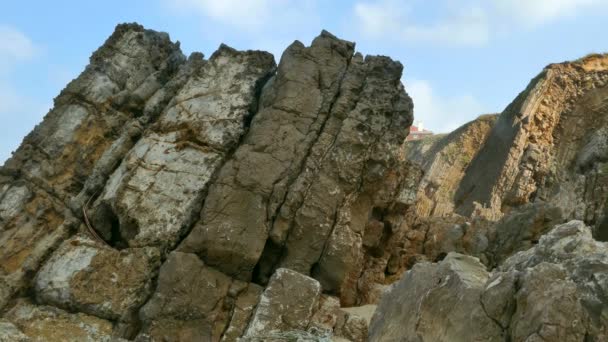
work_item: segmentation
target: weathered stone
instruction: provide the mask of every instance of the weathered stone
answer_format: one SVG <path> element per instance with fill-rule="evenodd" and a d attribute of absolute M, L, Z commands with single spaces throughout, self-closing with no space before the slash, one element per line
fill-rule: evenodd
<path fill-rule="evenodd" d="M 558 226 L 542 237 L 534 247 L 516 254 L 507 259 L 489 279 L 483 268 L 454 262 L 455 254 L 450 254 L 439 264 L 416 264 L 383 298 L 372 321 L 370 332 L 370 341 L 395 338 L 416 339 L 417 337 L 439 341 L 507 340 L 514 341 L 560 341 L 605 340 L 608 335 L 608 315 L 605 292 L 608 287 L 608 244 L 594 240 L 590 228 L 579 221 L 573 221 Z M 450 260 L 451 275 L 458 275 L 465 287 L 450 286 L 456 278 L 450 277 L 442 278 L 440 269 Z M 462 305 L 452 306 L 453 301 L 460 301 Z M 463 260 L 470 257 L 458 256 Z"/>
<path fill-rule="evenodd" d="M 72 314 L 56 308 L 48 306 L 37 306 L 25 301 L 21 301 L 6 314 L 6 318 L 16 326 L 29 338 L 27 341 L 46 342 L 57 342 L 62 341 L 79 342 L 83 341 L 88 342 L 112 342 L 125 341 L 119 338 L 112 337 L 112 323 L 98 318 L 81 313 Z"/>
<path fill-rule="evenodd" d="M 262 83 L 274 69 L 274 61 L 270 54 L 263 52 L 240 52 L 223 45 L 208 61 L 199 61 L 186 82 L 161 115 L 158 121 L 130 151 L 119 168 L 111 176 L 92 216 L 93 224 L 113 240 L 132 247 L 157 246 L 171 249 L 198 215 L 209 182 L 228 154 L 235 146 L 246 129 L 246 123 L 257 108 L 255 97 Z"/>
<path fill-rule="evenodd" d="M 493 341 L 504 340 L 503 329 L 487 316 L 481 303 L 480 298 L 489 275 L 478 259 L 450 252 L 445 259 L 438 264 L 418 263 L 395 285 L 383 297 L 371 321 L 369 332 L 369 341 L 413 340 L 448 341 Z"/>
<path fill-rule="evenodd" d="M 224 342 L 236 341 L 238 337 L 243 335 L 252 316 L 254 310 L 260 300 L 263 289 L 261 286 L 252 283 L 248 283 L 244 291 L 238 295 L 234 307 L 229 325 L 222 337 L 221 341 Z"/>
<path fill-rule="evenodd" d="M 369 322 L 362 317 L 349 311 L 342 309 L 337 322 L 336 327 L 334 331 L 335 335 L 340 337 L 345 338 L 353 342 L 363 342 L 367 341 L 368 332 L 368 328 Z"/>
<path fill-rule="evenodd" d="M 321 291 L 320 284 L 315 280 L 294 271 L 287 269 L 277 269 L 264 292 L 249 324 L 245 336 L 251 338 L 255 337 L 260 338 L 267 334 L 276 331 L 306 330 L 312 317 L 318 302 Z"/>
<path fill-rule="evenodd" d="M 608 94 L 608 89 L 605 85 L 608 78 L 607 55 L 592 55 L 576 61 L 549 65 L 530 84 L 505 110 L 500 116 L 479 153 L 471 163 L 459 186 L 454 198 L 459 213 L 466 215 L 474 214 L 477 207 L 480 214 L 492 219 L 498 218 L 513 207 L 540 199 L 544 199 L 563 209 L 566 218 L 584 219 L 588 222 L 599 223 L 604 216 L 604 199 L 607 193 L 606 180 L 597 175 L 603 161 L 602 154 L 594 152 L 602 144 L 603 132 L 608 124 L 608 109 L 603 102 Z"/>
<path fill-rule="evenodd" d="M 143 325 L 142 334 L 148 334 L 153 340 L 176 341 L 190 340 L 215 341 L 219 340 L 230 318 L 229 313 L 231 308 L 224 305 L 226 299 L 229 295 L 232 279 L 225 275 L 205 265 L 196 255 L 188 253 L 172 252 L 160 270 L 157 288 L 152 297 L 139 312 Z"/>
<path fill-rule="evenodd" d="M 400 83 L 402 65 L 384 57 L 363 57 L 359 54 L 353 55 L 353 44 L 324 32 L 307 48 L 297 41 L 285 51 L 276 74 L 265 87 L 261 97 L 259 113 L 254 117 L 250 131 L 233 156 L 221 170 L 205 201 L 200 221 L 179 248 L 183 251 L 197 253 L 209 264 L 239 279 L 248 280 L 255 276 L 255 281 L 264 284 L 277 267 L 289 268 L 320 280 L 325 290 L 339 292 L 345 289 L 356 294 L 356 278 L 361 271 L 363 255 L 361 235 L 373 206 L 387 206 L 396 182 L 398 148 L 405 137 L 405 129 L 411 121 L 411 103 Z M 308 94 L 304 99 L 298 96 L 303 93 Z"/>
<path fill-rule="evenodd" d="M 25 335 L 15 326 L 11 323 L 7 321 L 0 320 L 0 342 L 27 342 L 31 340 Z"/>
<path fill-rule="evenodd" d="M 44 265 L 39 272 L 34 282 L 37 297 L 40 302 L 54 305 L 71 310 L 75 310 L 111 320 L 132 320 L 131 315 L 143 304 L 151 292 L 152 280 L 156 274 L 156 270 L 160 265 L 160 255 L 157 249 L 151 248 L 130 249 L 119 251 L 104 247 L 85 237 L 74 237 L 65 242 L 61 246 Z"/>
<path fill-rule="evenodd" d="M 0 308 L 16 292 L 29 285 L 25 274 L 36 271 L 40 263 L 67 235 L 69 231 L 78 225 L 67 208 L 71 198 L 80 192 L 99 159 L 127 127 L 138 121 L 138 104 L 145 104 L 172 76 L 185 59 L 178 45 L 171 42 L 167 34 L 152 31 L 135 24 L 118 25 L 112 36 L 92 55 L 90 64 L 81 75 L 70 83 L 55 100 L 54 107 L 25 139 L 19 148 L 0 170 L 0 243 L 4 247 L 0 253 L 0 283 L 8 284 L 0 292 Z M 74 212 L 80 215 L 80 207 Z"/>
<path fill-rule="evenodd" d="M 315 311 L 312 317 L 310 322 L 309 327 L 313 327 L 320 330 L 329 331 L 333 331 L 336 325 L 338 319 L 340 307 L 339 299 L 331 296 L 325 295 L 321 295 L 319 299 L 318 307 Z"/>
<path fill-rule="evenodd" d="M 454 194 L 466 172 L 469 165 L 484 144 L 499 115 L 483 115 L 465 124 L 449 134 L 432 136 L 421 140 L 409 141 L 404 144 L 404 155 L 412 164 L 407 168 L 420 168 L 424 174 L 420 180 L 414 179 L 414 188 L 416 193 L 415 208 L 416 215 L 420 217 L 435 216 L 439 217 L 452 214 L 454 210 Z"/>
<path fill-rule="evenodd" d="M 39 267 L 48 254 L 66 238 L 70 230 L 77 226 L 76 220 L 58 199 L 28 182 L 20 181 L 3 183 L 0 179 L 0 245 L 3 245 L 0 249 L 0 308 L 7 304 L 11 296 L 28 285 L 32 275 Z"/>

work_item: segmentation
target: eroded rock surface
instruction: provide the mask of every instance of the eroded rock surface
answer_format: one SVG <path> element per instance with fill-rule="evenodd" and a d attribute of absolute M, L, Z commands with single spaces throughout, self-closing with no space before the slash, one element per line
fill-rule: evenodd
<path fill-rule="evenodd" d="M 336 307 L 323 333 L 340 335 L 358 341 L 365 339 L 366 320 L 341 310 L 341 306 L 359 304 L 370 288 L 360 279 L 368 257 L 379 250 L 392 232 L 384 221 L 385 212 L 396 214 L 403 208 L 399 196 L 402 186 L 400 148 L 412 119 L 412 103 L 400 82 L 403 65 L 386 57 L 354 54 L 354 44 L 323 31 L 308 47 L 296 41 L 287 48 L 277 69 L 272 55 L 259 51 L 238 51 L 223 45 L 208 59 L 195 52 L 187 59 L 165 33 L 147 30 L 136 24 L 122 24 L 93 56 L 87 69 L 63 90 L 51 111 L 0 171 L 0 310 L 27 338 L 60 340 L 63 332 L 49 332 L 16 313 L 33 312 L 66 325 L 88 316 L 97 322 L 82 339 L 122 338 L 157 341 L 233 341 L 245 335 L 314 330 L 311 318 L 321 316 L 320 294 L 331 293 Z M 23 298 L 37 301 L 23 309 Z"/>
<path fill-rule="evenodd" d="M 119 251 L 106 247 L 100 246 L 90 239 L 83 237 L 75 237 L 65 242 L 61 246 L 44 265 L 39 272 L 34 282 L 37 299 L 41 302 L 93 315 L 111 320 L 130 320 L 134 310 L 144 304 L 152 289 L 152 280 L 156 275 L 156 271 L 160 263 L 160 252 L 154 248 L 138 248 Z"/>
<path fill-rule="evenodd" d="M 606 339 L 608 330 L 606 291 L 608 284 L 606 274 L 608 267 L 608 244 L 594 240 L 590 228 L 580 221 L 572 221 L 558 226 L 542 237 L 536 246 L 513 255 L 490 275 L 477 260 L 467 256 L 451 253 L 440 264 L 418 263 L 383 297 L 370 326 L 370 341 L 411 340 L 456 341 L 582 341 L 586 340 L 599 341 Z"/>

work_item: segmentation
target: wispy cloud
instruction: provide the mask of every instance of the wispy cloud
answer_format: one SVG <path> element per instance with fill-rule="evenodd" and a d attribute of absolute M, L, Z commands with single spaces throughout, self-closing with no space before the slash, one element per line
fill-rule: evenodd
<path fill-rule="evenodd" d="M 408 1 L 383 0 L 381 1 L 356 3 L 354 7 L 354 15 L 363 34 L 371 38 L 378 38 L 409 42 L 425 42 L 442 44 L 465 45 L 480 45 L 485 43 L 490 35 L 485 11 L 480 6 L 464 7 L 457 10 L 450 10 L 445 16 L 430 23 L 417 23 L 411 13 L 412 9 Z"/>
<path fill-rule="evenodd" d="M 414 116 L 416 121 L 422 121 L 425 127 L 431 128 L 437 133 L 445 133 L 454 130 L 465 122 L 475 118 L 486 111 L 483 105 L 473 96 L 469 94 L 463 94 L 456 96 L 443 96 L 436 93 L 429 81 L 425 80 L 411 80 L 404 83 L 406 90 L 413 100 L 414 104 Z"/>
<path fill-rule="evenodd" d="M 426 43 L 447 46 L 480 46 L 490 41 L 497 32 L 531 29 L 566 17 L 580 14 L 585 11 L 596 10 L 608 11 L 608 1 L 604 0 L 464 0 L 460 1 L 448 0 L 438 0 L 431 3 L 412 0 L 361 0 L 353 5 L 353 15 L 361 32 L 370 38 L 413 43 Z M 421 11 L 430 11 L 431 22 L 419 20 Z"/>
<path fill-rule="evenodd" d="M 184 13 L 194 13 L 232 29 L 238 30 L 242 34 L 256 34 L 262 31 L 282 25 L 282 31 L 275 31 L 274 34 L 280 34 L 285 31 L 292 31 L 298 29 L 300 25 L 318 23 L 317 1 L 309 0 L 226 0 L 219 1 L 215 0 L 162 0 L 169 8 Z"/>
<path fill-rule="evenodd" d="M 576 15 L 583 11 L 592 10 L 608 10 L 608 2 L 605 0 L 493 0 L 495 6 L 498 12 L 497 15 L 506 15 L 519 22 L 531 27 L 540 25 L 566 17 Z"/>
<path fill-rule="evenodd" d="M 30 38 L 20 31 L 13 27 L 0 24 L 0 72 L 4 71 L 5 72 L 16 63 L 19 62 L 31 59 L 36 54 L 38 49 L 34 44 Z"/>
<path fill-rule="evenodd" d="M 36 101 L 20 93 L 15 86 L 10 83 L 8 76 L 13 73 L 18 65 L 31 60 L 39 53 L 40 49 L 26 34 L 13 27 L 0 24 L 0 121 L 3 127 L 11 128 L 2 132 L 0 136 L 0 165 L 10 156 L 10 152 L 16 149 L 21 140 L 41 118 L 48 109 L 48 106 L 42 106 Z"/>

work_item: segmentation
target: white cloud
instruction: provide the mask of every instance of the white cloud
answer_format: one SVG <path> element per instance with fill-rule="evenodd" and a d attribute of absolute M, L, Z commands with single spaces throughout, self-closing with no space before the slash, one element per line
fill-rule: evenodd
<path fill-rule="evenodd" d="M 404 0 L 361 0 L 353 5 L 353 15 L 362 33 L 370 38 L 394 41 L 464 46 L 478 46 L 489 42 L 496 33 L 524 29 L 529 29 L 570 16 L 579 15 L 584 11 L 599 10 L 608 12 L 608 0 L 446 0 L 428 1 Z"/>
<path fill-rule="evenodd" d="M 279 24 L 283 25 L 283 30 L 292 30 L 306 21 L 306 20 L 315 19 L 310 17 L 317 15 L 314 12 L 314 1 L 310 0 L 221 0 L 163 0 L 168 6 L 179 11 L 186 12 L 194 11 L 199 14 L 205 17 L 227 26 L 245 32 L 256 33 L 269 27 L 275 27 Z"/>
<path fill-rule="evenodd" d="M 7 71 L 14 63 L 30 59 L 36 54 L 37 50 L 36 46 L 33 43 L 25 34 L 10 26 L 0 25 L 0 71 Z"/>
<path fill-rule="evenodd" d="M 425 42 L 458 45 L 480 45 L 486 43 L 489 37 L 489 29 L 485 12 L 481 6 L 465 6 L 454 11 L 449 11 L 443 19 L 437 20 L 429 24 L 421 24 L 414 21 L 415 16 L 411 14 L 413 8 L 405 1 L 384 0 L 375 2 L 361 2 L 354 5 L 354 14 L 359 23 L 362 33 L 371 38 L 386 38 L 399 41 L 412 42 Z"/>
<path fill-rule="evenodd" d="M 493 0 L 500 14 L 506 14 L 519 22 L 531 26 L 536 26 L 568 16 L 574 15 L 583 10 L 598 9 L 608 9 L 608 2 L 605 0 Z"/>
<path fill-rule="evenodd" d="M 41 112 L 41 106 L 34 100 L 23 95 L 8 81 L 7 76 L 13 71 L 17 64 L 27 61 L 35 57 L 40 49 L 25 34 L 13 27 L 4 25 L 0 25 L 0 121 L 2 129 L 0 136 L 0 165 L 10 156 L 10 152 L 16 149 L 21 140 L 39 121 L 48 108 Z"/>
<path fill-rule="evenodd" d="M 457 128 L 464 123 L 474 119 L 481 114 L 485 113 L 484 107 L 476 98 L 471 95 L 466 94 L 452 97 L 445 97 L 436 93 L 430 83 L 425 80 L 410 80 L 404 83 L 406 90 L 413 100 L 414 104 L 414 113 L 415 121 L 423 121 L 424 127 L 438 133 L 445 133 L 450 132 Z"/>

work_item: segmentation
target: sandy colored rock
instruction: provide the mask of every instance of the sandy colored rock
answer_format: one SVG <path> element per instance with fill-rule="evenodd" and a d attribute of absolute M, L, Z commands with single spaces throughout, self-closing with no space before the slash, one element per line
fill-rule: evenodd
<path fill-rule="evenodd" d="M 59 342 L 63 341 L 78 342 L 104 342 L 125 341 L 121 339 L 112 337 L 112 323 L 98 318 L 81 313 L 72 314 L 54 307 L 46 306 L 37 306 L 26 301 L 20 301 L 17 305 L 10 310 L 6 315 L 6 319 L 10 321 L 17 327 L 29 338 L 28 341 L 45 342 Z"/>
<path fill-rule="evenodd" d="M 21 145 L 0 170 L 0 242 L 3 247 L 0 257 L 0 283 L 6 284 L 0 292 L 0 308 L 4 305 L 8 298 L 28 285 L 30 279 L 25 274 L 35 272 L 44 258 L 79 224 L 71 214 L 79 215 L 80 206 L 74 213 L 69 212 L 68 205 L 73 196 L 78 195 L 87 179 L 104 153 L 137 118 L 140 113 L 134 106 L 145 104 L 174 74 L 185 59 L 177 44 L 171 42 L 167 34 L 152 31 L 135 24 L 118 25 L 112 36 L 92 56 L 89 65 L 81 75 L 70 83 L 54 101 L 54 106 L 41 123 L 26 137 Z"/>
<path fill-rule="evenodd" d="M 127 249 L 120 251 L 101 246 L 88 238 L 78 236 L 65 241 L 40 270 L 34 282 L 37 297 L 40 302 L 93 315 L 111 320 L 132 320 L 132 315 L 145 302 L 152 290 L 152 281 L 160 264 L 160 254 L 156 248 Z"/>

